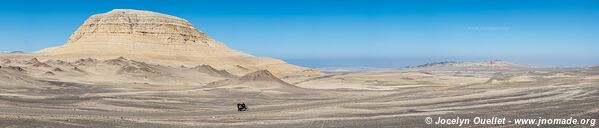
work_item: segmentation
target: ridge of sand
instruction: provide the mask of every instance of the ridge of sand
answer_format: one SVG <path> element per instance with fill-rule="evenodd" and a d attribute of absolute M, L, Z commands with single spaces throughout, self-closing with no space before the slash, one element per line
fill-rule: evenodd
<path fill-rule="evenodd" d="M 38 84 L 41 83 L 37 81 L 29 76 L 26 75 L 27 71 L 21 67 L 17 66 L 0 66 L 0 85 L 11 85 L 20 86 L 34 84 Z"/>
<path fill-rule="evenodd" d="M 249 73 L 243 76 L 238 79 L 237 80 L 241 83 L 253 82 L 258 81 L 264 81 L 275 82 L 283 84 L 290 84 L 288 83 L 287 83 L 278 78 L 270 72 L 267 70 L 260 70 L 250 73 Z"/>
<path fill-rule="evenodd" d="M 238 77 L 230 73 L 225 70 L 218 70 L 209 65 L 200 65 L 193 68 L 192 69 L 196 71 L 212 75 L 213 76 L 220 77 L 233 78 Z"/>
<path fill-rule="evenodd" d="M 264 89 L 298 89 L 300 88 L 296 86 L 286 82 L 277 77 L 267 70 L 260 70 L 250 73 L 249 73 L 238 78 L 232 79 L 228 79 L 209 83 L 206 87 L 229 88 L 247 88 L 263 90 Z"/>
<path fill-rule="evenodd" d="M 117 57 L 119 58 L 102 60 L 89 58 L 83 59 L 79 59 L 72 61 L 67 61 L 55 59 L 43 61 L 40 61 L 36 58 L 12 59 L 3 59 L 0 63 L 0 69 L 13 72 L 21 72 L 22 75 L 42 80 L 50 79 L 52 80 L 76 82 L 95 83 L 142 83 L 164 85 L 162 84 L 173 85 L 198 84 L 203 84 L 215 81 L 236 77 L 225 70 L 212 68 L 210 65 L 199 66 L 199 68 L 174 67 L 150 63 L 129 59 L 122 57 Z M 43 64 L 47 66 L 36 66 Z"/>

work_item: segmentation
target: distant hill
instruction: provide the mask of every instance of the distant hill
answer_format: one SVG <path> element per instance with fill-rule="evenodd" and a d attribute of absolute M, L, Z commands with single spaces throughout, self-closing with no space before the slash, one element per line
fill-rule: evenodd
<path fill-rule="evenodd" d="M 510 70 L 514 70 L 527 68 L 535 68 L 527 65 L 517 64 L 511 62 L 500 60 L 488 60 L 490 61 L 468 62 L 449 61 L 439 62 L 435 62 L 414 66 L 409 66 L 405 68 L 410 69 L 427 69 L 448 70 L 454 69 L 459 70 Z"/>

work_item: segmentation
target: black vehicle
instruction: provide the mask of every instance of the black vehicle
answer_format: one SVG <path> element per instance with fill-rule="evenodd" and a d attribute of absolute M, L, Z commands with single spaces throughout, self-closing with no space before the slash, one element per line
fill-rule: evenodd
<path fill-rule="evenodd" d="M 238 103 L 237 105 L 238 111 L 247 111 L 248 108 L 245 103 Z"/>

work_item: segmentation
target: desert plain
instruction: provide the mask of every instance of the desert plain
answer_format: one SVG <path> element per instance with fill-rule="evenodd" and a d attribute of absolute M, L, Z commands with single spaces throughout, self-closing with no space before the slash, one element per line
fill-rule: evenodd
<path fill-rule="evenodd" d="M 256 57 L 237 51 L 231 50 L 221 43 L 209 38 L 182 19 L 152 12 L 132 10 L 115 10 L 110 12 L 93 16 L 70 38 L 66 45 L 34 53 L 0 53 L 0 127 L 49 127 L 167 127 L 171 128 L 202 127 L 249 127 L 262 128 L 303 127 L 310 128 L 333 127 L 381 127 L 385 128 L 406 127 L 436 127 L 425 122 L 426 117 L 468 118 L 479 117 L 536 118 L 540 117 L 553 118 L 599 118 L 599 66 L 555 68 L 529 66 L 498 60 L 474 62 L 441 62 L 403 68 L 351 71 L 327 71 L 295 66 L 273 58 Z M 469 125 L 466 127 L 537 127 L 533 125 Z M 250 108 L 246 111 L 237 111 L 236 103 L 245 103 Z M 556 125 L 562 127 L 589 127 L 585 125 Z"/>

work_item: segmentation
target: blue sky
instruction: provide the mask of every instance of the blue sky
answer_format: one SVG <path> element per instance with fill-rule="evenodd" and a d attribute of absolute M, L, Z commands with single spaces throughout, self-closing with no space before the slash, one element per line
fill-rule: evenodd
<path fill-rule="evenodd" d="M 469 61 L 499 59 L 534 65 L 551 66 L 578 66 L 599 64 L 599 1 L 593 0 L 433 0 L 305 0 L 214 0 L 210 1 L 194 0 L 59 0 L 50 1 L 31 0 L 2 0 L 0 4 L 0 51 L 34 51 L 48 47 L 64 44 L 71 33 L 90 15 L 120 8 L 147 10 L 178 16 L 192 22 L 196 27 L 233 48 L 255 55 L 268 56 L 284 59 L 291 63 L 313 67 L 394 67 L 446 60 Z"/>

